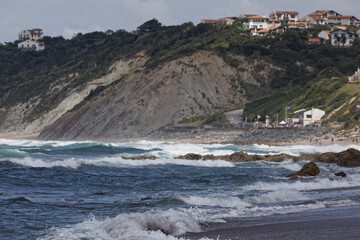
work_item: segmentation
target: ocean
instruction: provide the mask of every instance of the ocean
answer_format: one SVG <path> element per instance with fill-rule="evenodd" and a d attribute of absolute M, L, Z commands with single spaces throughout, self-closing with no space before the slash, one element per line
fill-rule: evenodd
<path fill-rule="evenodd" d="M 0 239 L 37 239 L 41 240 L 74 239 L 104 240 L 125 239 L 187 239 L 186 232 L 199 233 L 207 226 L 226 222 L 232 219 L 242 219 L 302 212 L 311 210 L 360 205 L 360 168 L 344 168 L 331 164 L 319 163 L 320 172 L 319 176 L 289 181 L 285 176 L 300 169 L 306 161 L 294 162 L 290 159 L 280 163 L 262 162 L 234 163 L 225 161 L 179 160 L 173 157 L 190 153 L 222 155 L 242 151 L 251 154 L 277 154 L 284 153 L 295 155 L 342 151 L 352 147 L 360 150 L 359 146 L 342 146 L 338 145 L 322 146 L 285 146 L 213 144 L 178 143 L 145 141 L 129 142 L 71 142 L 0 139 Z M 157 156 L 158 160 L 123 160 L 123 156 L 129 157 L 138 155 Z M 346 178 L 334 176 L 337 171 L 343 171 L 347 174 Z"/>

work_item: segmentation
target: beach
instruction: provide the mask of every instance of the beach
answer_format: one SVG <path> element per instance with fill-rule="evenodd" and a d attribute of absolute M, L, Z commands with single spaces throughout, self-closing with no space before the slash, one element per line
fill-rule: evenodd
<path fill-rule="evenodd" d="M 327 240 L 359 239 L 360 233 L 359 227 L 360 223 L 360 206 L 353 206 L 349 207 L 344 207 L 328 208 L 289 214 L 245 219 L 233 219 L 223 224 L 215 224 L 205 227 L 205 231 L 201 233 L 185 235 L 188 239 L 198 239 L 205 238 L 223 240 L 228 239 L 237 240 L 235 239 L 251 240 L 264 239 L 285 240 L 289 239 L 298 240 L 308 239 Z"/>

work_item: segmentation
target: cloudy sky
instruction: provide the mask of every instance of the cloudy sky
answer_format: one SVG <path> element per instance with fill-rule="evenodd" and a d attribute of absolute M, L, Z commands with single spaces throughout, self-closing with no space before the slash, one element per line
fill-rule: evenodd
<path fill-rule="evenodd" d="M 319 9 L 332 9 L 344 15 L 353 15 L 360 17 L 360 0 L 304 0 L 300 1 L 294 0 L 0 0 L 0 42 L 14 41 L 17 37 L 17 33 L 23 29 L 38 28 L 42 28 L 46 36 L 63 36 L 70 39 L 74 34 L 79 32 L 106 31 L 107 29 L 116 30 L 121 29 L 132 30 L 149 19 L 156 18 L 165 25 L 173 25 L 191 21 L 195 24 L 199 23 L 203 18 L 218 18 L 226 16 L 238 16 L 243 13 L 269 14 L 271 10 L 294 10 L 299 12 L 301 17 L 309 13 Z"/>

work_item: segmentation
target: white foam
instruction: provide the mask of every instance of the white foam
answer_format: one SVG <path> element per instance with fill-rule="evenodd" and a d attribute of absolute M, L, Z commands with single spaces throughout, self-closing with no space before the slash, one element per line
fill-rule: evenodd
<path fill-rule="evenodd" d="M 341 188 L 346 187 L 351 187 L 360 186 L 360 174 L 355 174 L 353 175 L 349 175 L 344 179 L 336 179 L 322 178 L 312 179 L 312 181 L 306 181 L 279 182 L 275 183 L 267 182 L 258 182 L 254 184 L 242 187 L 248 191 L 254 190 L 267 191 L 275 191 L 292 190 L 305 191 L 325 189 Z"/>
<path fill-rule="evenodd" d="M 94 216 L 88 220 L 66 228 L 52 228 L 47 231 L 46 236 L 39 238 L 39 240 L 55 240 L 66 239 L 70 240 L 74 239 L 93 239 L 112 240 L 116 239 L 120 240 L 127 239 L 139 239 L 160 240 L 165 239 L 167 240 L 180 239 L 176 237 L 184 234 L 188 232 L 200 232 L 201 228 L 200 225 L 203 221 L 202 217 L 203 211 L 195 208 L 189 209 L 181 209 L 175 210 L 171 209 L 164 211 L 153 211 L 142 213 L 137 213 L 121 214 L 112 219 L 100 220 L 96 220 Z"/>
<path fill-rule="evenodd" d="M 277 191 L 272 191 L 267 193 L 263 193 L 253 196 L 245 196 L 244 201 L 248 202 L 255 205 L 256 204 L 272 203 L 287 202 L 297 201 L 308 200 L 309 198 L 302 193 L 296 190 L 275 190 Z"/>
<path fill-rule="evenodd" d="M 98 159 L 76 159 L 72 158 L 68 159 L 52 161 L 48 161 L 41 159 L 27 157 L 22 159 L 20 158 L 16 158 L 0 159 L 0 161 L 9 161 L 20 165 L 32 167 L 36 168 L 39 167 L 49 168 L 58 167 L 72 168 L 76 169 L 82 165 L 109 166 L 114 167 L 122 167 L 160 165 L 164 165 L 168 164 L 201 167 L 236 167 L 233 163 L 221 160 L 190 160 L 176 159 L 162 158 L 154 160 L 126 160 L 119 157 L 109 157 Z"/>
<path fill-rule="evenodd" d="M 41 159 L 37 159 L 29 157 L 26 157 L 22 159 L 18 158 L 0 159 L 0 161 L 9 161 L 20 165 L 27 166 L 35 168 L 50 168 L 57 167 L 74 168 L 74 169 L 78 168 L 81 164 L 82 163 L 74 159 L 69 159 L 54 161 L 45 161 Z"/>

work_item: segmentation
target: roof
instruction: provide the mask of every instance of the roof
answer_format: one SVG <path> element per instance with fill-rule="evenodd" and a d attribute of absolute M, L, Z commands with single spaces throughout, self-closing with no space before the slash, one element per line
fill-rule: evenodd
<path fill-rule="evenodd" d="M 296 11 L 275 11 L 276 14 L 281 14 L 285 13 L 298 15 L 299 13 Z"/>
<path fill-rule="evenodd" d="M 209 24 L 211 24 L 218 23 L 218 20 L 209 19 L 205 19 L 201 21 L 204 23 Z"/>
<path fill-rule="evenodd" d="M 246 16 L 246 18 L 251 19 L 268 19 L 266 17 L 258 15 L 248 15 L 250 16 Z"/>
<path fill-rule="evenodd" d="M 281 20 L 279 19 L 269 19 L 268 22 L 281 22 Z"/>
<path fill-rule="evenodd" d="M 33 41 L 39 44 L 40 45 L 46 45 L 42 42 L 36 41 Z"/>
<path fill-rule="evenodd" d="M 310 38 L 309 37 L 308 42 L 321 42 L 321 39 L 319 38 Z"/>
<path fill-rule="evenodd" d="M 312 18 L 314 21 L 325 20 L 322 16 L 314 15 L 308 15 L 308 17 Z"/>
<path fill-rule="evenodd" d="M 329 16 L 328 19 L 349 19 L 354 18 L 358 20 L 355 16 Z"/>
<path fill-rule="evenodd" d="M 331 31 L 328 31 L 324 30 L 319 33 L 324 32 L 328 35 L 332 34 L 331 33 Z"/>
<path fill-rule="evenodd" d="M 331 12 L 336 12 L 333 10 L 318 10 L 314 12 L 308 15 L 321 15 Z"/>
<path fill-rule="evenodd" d="M 42 29 L 38 28 L 35 28 L 31 30 L 35 31 L 42 31 Z"/>
<path fill-rule="evenodd" d="M 304 25 L 306 26 L 309 25 L 309 22 L 290 22 L 289 20 L 288 25 L 297 25 L 295 26 Z"/>

